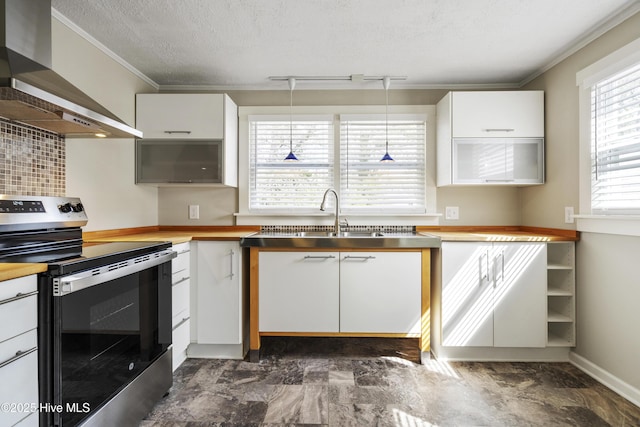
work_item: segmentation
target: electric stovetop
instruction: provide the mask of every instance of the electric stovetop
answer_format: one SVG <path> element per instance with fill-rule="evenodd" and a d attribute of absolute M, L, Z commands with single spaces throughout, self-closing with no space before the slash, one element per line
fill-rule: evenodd
<path fill-rule="evenodd" d="M 72 258 L 57 260 L 48 261 L 48 273 L 55 275 L 64 275 L 116 263 L 166 249 L 173 245 L 169 242 L 132 242 L 85 243 L 82 247 L 82 251 L 80 255 Z"/>

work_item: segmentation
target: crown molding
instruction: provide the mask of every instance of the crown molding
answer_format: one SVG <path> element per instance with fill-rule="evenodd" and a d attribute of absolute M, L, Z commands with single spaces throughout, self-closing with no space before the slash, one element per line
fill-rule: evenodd
<path fill-rule="evenodd" d="M 108 48 L 96 39 L 74 23 L 54 8 L 52 6 L 52 17 L 59 21 L 102 52 L 120 65 L 152 87 L 157 90 L 159 89 L 159 85 L 154 81 Z"/>

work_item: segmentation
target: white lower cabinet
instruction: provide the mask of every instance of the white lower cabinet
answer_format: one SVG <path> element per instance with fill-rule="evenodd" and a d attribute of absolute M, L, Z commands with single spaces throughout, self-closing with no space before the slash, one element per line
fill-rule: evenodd
<path fill-rule="evenodd" d="M 173 245 L 172 249 L 178 253 L 178 256 L 172 260 L 172 345 L 173 349 L 172 362 L 174 372 L 183 362 L 187 356 L 187 351 L 190 341 L 190 275 L 190 243 L 186 242 L 181 244 Z"/>
<path fill-rule="evenodd" d="M 37 425 L 38 421 L 37 413 L 29 413 L 34 410 L 27 405 L 38 403 L 38 361 L 37 338 L 37 276 L 33 275 L 4 281 L 0 285 L 0 320 L 3 326 L 0 331 L 0 398 L 0 402 L 9 406 L 6 410 L 0 411 L 0 426 L 13 426 L 19 423 L 26 426 Z"/>
<path fill-rule="evenodd" d="M 263 332 L 339 332 L 339 252 L 259 252 L 259 330 Z"/>
<path fill-rule="evenodd" d="M 456 347 L 545 347 L 547 339 L 546 243 L 529 243 L 443 242 L 441 247 L 442 255 L 442 280 L 441 311 L 442 345 Z"/>
<path fill-rule="evenodd" d="M 189 356 L 197 357 L 243 358 L 244 354 L 244 331 L 243 306 L 244 298 L 243 287 L 242 254 L 239 242 L 235 241 L 196 241 L 197 263 L 195 294 L 192 303 L 196 308 L 196 323 L 193 328 L 195 341 L 190 347 Z"/>
<path fill-rule="evenodd" d="M 421 308 L 421 252 L 272 252 L 264 251 L 259 254 L 259 328 L 260 332 L 333 333 L 419 333 Z"/>
<path fill-rule="evenodd" d="M 421 296 L 421 254 L 417 252 L 406 253 L 398 252 L 346 252 L 340 254 L 340 331 L 358 333 L 420 333 Z"/>

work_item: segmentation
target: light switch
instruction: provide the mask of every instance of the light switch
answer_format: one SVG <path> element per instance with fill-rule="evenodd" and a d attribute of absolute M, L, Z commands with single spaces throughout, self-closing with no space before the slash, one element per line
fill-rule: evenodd
<path fill-rule="evenodd" d="M 189 219 L 199 219 L 199 205 L 189 205 Z"/>

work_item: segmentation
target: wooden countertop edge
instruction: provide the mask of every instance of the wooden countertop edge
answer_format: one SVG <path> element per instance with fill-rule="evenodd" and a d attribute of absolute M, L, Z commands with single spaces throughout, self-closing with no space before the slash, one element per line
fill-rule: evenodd
<path fill-rule="evenodd" d="M 197 236 L 198 233 L 225 233 L 236 232 L 241 233 L 245 232 L 248 234 L 261 230 L 259 226 L 150 226 L 146 227 L 141 227 L 95 231 L 83 232 L 83 240 L 88 241 L 105 241 L 111 238 L 120 238 L 137 235 L 164 232 L 169 232 L 184 233 L 185 241 L 194 240 L 238 240 L 240 237 L 221 236 L 220 238 L 216 238 L 205 236 Z"/>
<path fill-rule="evenodd" d="M 446 241 L 445 233 L 468 234 L 468 240 L 483 240 L 477 235 L 482 234 L 504 235 L 506 237 L 510 237 L 521 240 L 532 240 L 527 237 L 545 239 L 548 241 L 578 241 L 580 238 L 580 233 L 575 230 L 522 226 L 417 226 L 416 231 L 425 233 L 440 234 L 441 238 Z"/>
<path fill-rule="evenodd" d="M 147 227 L 141 227 L 83 232 L 83 239 L 88 242 L 95 241 L 106 241 L 110 239 L 119 240 L 128 237 L 134 238 L 141 235 L 166 232 L 179 234 L 179 236 L 171 236 L 170 240 L 176 243 L 186 242 L 192 240 L 208 241 L 206 240 L 233 241 L 239 240 L 244 232 L 248 234 L 260 231 L 260 226 L 151 226 Z M 437 234 L 441 233 L 478 234 L 498 234 L 522 240 L 530 240 L 527 236 L 544 239 L 551 241 L 579 241 L 580 233 L 576 230 L 523 226 L 417 226 L 416 231 Z M 463 236 L 462 238 L 472 240 L 483 240 L 478 236 Z M 227 233 L 239 233 L 239 235 L 231 236 Z M 209 234 L 221 233 L 217 236 Z M 446 235 L 443 240 L 447 239 Z"/>
<path fill-rule="evenodd" d="M 13 279 L 34 274 L 38 274 L 47 270 L 47 264 L 33 263 L 0 263 L 0 281 L 4 281 Z"/>

